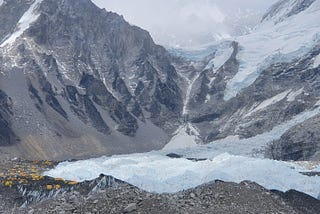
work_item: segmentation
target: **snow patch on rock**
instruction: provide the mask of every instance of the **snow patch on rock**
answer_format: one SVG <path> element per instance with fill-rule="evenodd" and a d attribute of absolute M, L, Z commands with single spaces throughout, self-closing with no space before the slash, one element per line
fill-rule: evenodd
<path fill-rule="evenodd" d="M 197 146 L 197 143 L 199 134 L 198 130 L 189 123 L 188 124 L 181 126 L 174 134 L 174 135 L 170 141 L 163 149 L 164 150 L 171 150 L 176 149 L 189 148 Z"/>
<path fill-rule="evenodd" d="M 37 20 L 40 14 L 37 14 L 36 12 L 37 6 L 44 0 L 35 0 L 33 4 L 30 7 L 24 14 L 20 19 L 17 25 L 14 33 L 1 44 L 0 45 L 1 48 L 11 44 L 19 37 L 23 34 L 23 32 L 29 28 L 30 24 L 31 24 Z"/>
<path fill-rule="evenodd" d="M 246 114 L 245 117 L 247 117 L 251 115 L 256 112 L 260 111 L 271 105 L 275 104 L 280 101 L 287 97 L 287 96 L 291 91 L 292 90 L 288 90 L 286 91 L 281 93 L 271 98 L 266 100 L 261 103 L 256 107 L 255 107 Z M 292 96 L 291 97 L 292 99 Z"/>
<path fill-rule="evenodd" d="M 320 63 L 320 55 L 319 55 L 315 57 L 313 65 L 313 68 L 315 68 L 319 67 Z"/>
<path fill-rule="evenodd" d="M 192 90 L 194 85 L 196 81 L 200 76 L 202 72 L 198 72 L 196 76 L 191 80 L 187 79 L 188 86 L 187 89 L 186 96 L 184 102 L 183 110 L 182 114 L 185 115 L 187 115 L 189 111 L 188 110 L 188 104 L 191 98 L 192 98 L 191 95 Z"/>
<path fill-rule="evenodd" d="M 287 97 L 287 101 L 292 102 L 296 99 L 296 97 L 303 93 L 304 89 L 302 88 L 296 91 L 290 92 Z"/>

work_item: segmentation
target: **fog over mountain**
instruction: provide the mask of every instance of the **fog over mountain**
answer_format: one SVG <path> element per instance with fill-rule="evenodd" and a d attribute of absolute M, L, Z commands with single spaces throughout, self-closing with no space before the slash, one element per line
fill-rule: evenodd
<path fill-rule="evenodd" d="M 98 6 L 106 8 L 107 10 L 116 12 L 123 15 L 126 20 L 133 24 L 143 28 L 149 31 L 156 42 L 164 46 L 177 47 L 191 47 L 208 43 L 213 41 L 231 37 L 237 35 L 246 33 L 260 21 L 262 15 L 270 5 L 276 2 L 276 0 L 243 0 L 241 1 L 235 0 L 155 0 L 151 1 L 147 0 L 138 0 L 134 1 L 126 0 L 93 0 Z"/>

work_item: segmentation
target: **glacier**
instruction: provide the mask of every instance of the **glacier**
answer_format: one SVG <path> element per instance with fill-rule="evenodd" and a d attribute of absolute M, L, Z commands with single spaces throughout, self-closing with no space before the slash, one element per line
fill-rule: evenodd
<path fill-rule="evenodd" d="M 55 168 L 44 173 L 44 175 L 66 179 L 79 181 L 90 180 L 95 178 L 102 174 L 110 175 L 127 182 L 147 191 L 159 193 L 172 193 L 195 187 L 202 184 L 216 180 L 220 180 L 234 182 L 240 182 L 246 180 L 254 181 L 268 189 L 276 189 L 282 191 L 293 189 L 306 193 L 316 198 L 320 196 L 320 177 L 310 177 L 299 173 L 302 171 L 311 171 L 311 170 L 296 163 L 292 162 L 287 162 L 264 159 L 261 152 L 268 143 L 273 140 L 281 137 L 285 131 L 298 124 L 320 113 L 320 107 L 316 107 L 315 109 L 301 113 L 289 121 L 275 127 L 272 131 L 247 139 L 238 139 L 236 136 L 213 142 L 207 145 L 193 145 L 189 147 L 178 148 L 173 145 L 169 148 L 158 151 L 154 151 L 146 153 L 123 155 L 116 155 L 109 157 L 103 157 L 73 162 L 65 162 L 61 163 Z M 176 142 L 180 145 L 185 141 L 192 140 L 192 136 L 186 138 L 182 133 L 186 130 L 182 129 L 176 133 L 181 141 Z M 175 153 L 183 156 L 183 158 L 173 159 L 165 155 L 169 153 Z M 193 161 L 186 158 L 200 159 L 203 161 Z"/>
<path fill-rule="evenodd" d="M 238 72 L 232 79 L 228 81 L 225 93 L 224 100 L 229 100 L 234 97 L 243 89 L 251 85 L 259 76 L 263 70 L 273 64 L 281 62 L 290 62 L 302 56 L 310 51 L 320 40 L 320 23 L 316 21 L 320 16 L 320 1 L 315 1 L 308 9 L 294 16 L 285 18 L 283 21 L 275 23 L 273 19 L 270 19 L 263 22 L 254 30 L 249 34 L 235 38 L 235 39 L 240 45 L 241 49 L 237 57 L 240 63 L 240 67 Z M 286 7 L 284 12 L 288 10 Z"/>
<path fill-rule="evenodd" d="M 234 182 L 240 182 L 246 180 L 254 181 L 269 189 L 275 189 L 283 191 L 294 189 L 308 194 L 314 197 L 318 197 L 320 193 L 319 187 L 320 183 L 319 177 L 309 177 L 299 173 L 301 166 L 296 166 L 292 163 L 270 160 L 231 155 L 227 153 L 223 153 L 203 161 L 192 161 L 185 158 L 175 159 L 167 157 L 163 151 L 155 151 L 148 153 L 140 154 L 122 155 L 92 159 L 74 162 L 65 162 L 60 164 L 54 169 L 45 173 L 45 175 L 79 181 L 89 180 L 98 177 L 100 173 L 113 176 L 136 186 L 149 192 L 164 193 L 173 193 L 195 187 L 202 184 L 216 180 L 220 180 Z M 185 153 L 185 157 L 194 157 Z"/>

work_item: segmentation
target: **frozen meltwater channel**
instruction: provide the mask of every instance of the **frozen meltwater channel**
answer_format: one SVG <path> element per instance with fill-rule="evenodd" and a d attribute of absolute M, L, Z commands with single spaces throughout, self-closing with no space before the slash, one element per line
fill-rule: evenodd
<path fill-rule="evenodd" d="M 23 32 L 29 28 L 30 24 L 37 20 L 37 19 L 39 16 L 40 15 L 36 13 L 36 10 L 37 6 L 44 0 L 35 0 L 33 4 L 30 7 L 24 14 L 20 19 L 17 25 L 14 33 L 12 34 L 3 42 L 0 45 L 1 48 L 6 46 L 7 45 L 12 43 L 19 37 L 23 34 Z M 1 0 L 0 1 L 0 6 L 1 4 Z"/>
<path fill-rule="evenodd" d="M 191 80 L 186 79 L 188 80 L 187 81 L 188 85 L 186 95 L 184 102 L 183 111 L 183 115 L 187 115 L 188 113 L 188 104 L 191 98 L 191 92 L 193 88 L 193 86 L 197 79 L 200 77 L 201 73 L 202 72 L 198 72 L 196 76 Z"/>

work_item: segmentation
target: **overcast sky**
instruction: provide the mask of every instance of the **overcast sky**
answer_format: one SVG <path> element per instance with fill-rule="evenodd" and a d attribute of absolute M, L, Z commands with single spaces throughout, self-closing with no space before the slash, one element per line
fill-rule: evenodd
<path fill-rule="evenodd" d="M 149 31 L 156 42 L 162 45 L 169 46 L 181 46 L 196 45 L 207 42 L 212 38 L 212 40 L 216 39 L 225 38 L 232 34 L 230 28 L 226 23 L 230 23 L 230 19 L 235 19 L 235 15 L 239 14 L 239 10 L 243 11 L 250 10 L 250 14 L 254 14 L 252 21 L 257 21 L 256 14 L 264 13 L 276 0 L 93 0 L 99 7 L 103 7 L 110 11 L 116 12 L 124 16 L 124 18 L 132 24 L 139 26 Z M 247 13 L 241 12 L 242 15 Z"/>

